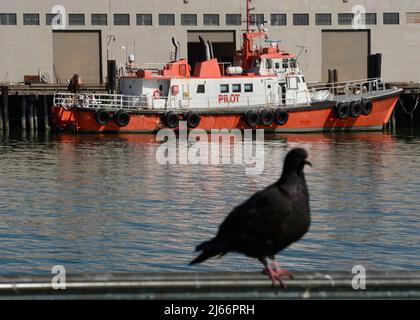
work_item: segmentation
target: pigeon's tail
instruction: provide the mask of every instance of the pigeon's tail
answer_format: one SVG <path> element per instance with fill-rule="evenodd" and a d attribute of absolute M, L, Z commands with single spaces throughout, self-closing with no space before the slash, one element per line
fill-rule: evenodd
<path fill-rule="evenodd" d="M 202 253 L 195 259 L 189 264 L 192 265 L 200 263 L 208 259 L 218 255 L 223 255 L 229 250 L 226 250 L 227 246 L 218 242 L 216 239 L 214 239 L 203 243 L 198 246 L 197 245 L 196 251 L 202 251 Z"/>

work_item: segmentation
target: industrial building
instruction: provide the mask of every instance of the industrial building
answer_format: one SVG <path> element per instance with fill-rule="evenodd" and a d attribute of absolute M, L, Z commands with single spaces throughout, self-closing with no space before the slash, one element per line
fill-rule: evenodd
<path fill-rule="evenodd" d="M 106 81 L 107 59 L 115 59 L 120 67 L 126 63 L 128 55 L 134 54 L 137 66 L 157 66 L 172 59 L 174 49 L 170 38 L 174 37 L 181 45 L 181 57 L 186 57 L 192 65 L 197 61 L 199 48 L 198 35 L 213 42 L 216 56 L 223 62 L 229 62 L 234 51 L 240 48 L 245 16 L 246 0 L 148 0 L 40 0 L 0 1 L 0 82 L 22 82 L 27 75 L 39 75 L 49 83 L 66 83 L 75 72 L 82 77 L 84 83 L 100 84 Z M 382 53 L 382 77 L 388 81 L 418 81 L 420 77 L 420 1 L 400 0 L 254 0 L 253 24 L 269 29 L 270 38 L 267 42 L 279 40 L 284 49 L 299 56 L 299 61 L 309 82 L 327 81 L 328 69 L 338 69 L 339 80 L 367 78 L 368 56 L 375 53 Z M 260 45 L 265 46 L 270 45 L 262 41 Z"/>

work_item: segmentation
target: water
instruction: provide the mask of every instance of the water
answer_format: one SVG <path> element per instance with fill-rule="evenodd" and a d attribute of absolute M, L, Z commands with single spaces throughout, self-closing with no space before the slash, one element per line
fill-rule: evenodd
<path fill-rule="evenodd" d="M 295 271 L 350 270 L 354 264 L 362 264 L 373 270 L 398 269 L 412 270 L 420 268 L 420 178 L 420 137 L 401 134 L 394 136 L 383 133 L 359 133 L 355 134 L 332 134 L 274 135 L 266 137 L 264 172 L 258 176 L 245 175 L 245 165 L 204 166 L 158 165 L 155 155 L 159 144 L 152 135 L 27 137 L 0 137 L 0 274 L 50 273 L 53 265 L 64 265 L 69 273 L 172 271 L 260 271 L 261 265 L 253 260 L 234 253 L 193 268 L 187 264 L 195 256 L 193 250 L 196 245 L 214 235 L 219 224 L 230 210 L 255 192 L 276 180 L 281 172 L 284 155 L 290 148 L 298 146 L 308 149 L 314 167 L 307 169 L 307 178 L 311 196 L 312 218 L 311 229 L 304 239 L 281 253 L 278 257 L 283 266 Z"/>

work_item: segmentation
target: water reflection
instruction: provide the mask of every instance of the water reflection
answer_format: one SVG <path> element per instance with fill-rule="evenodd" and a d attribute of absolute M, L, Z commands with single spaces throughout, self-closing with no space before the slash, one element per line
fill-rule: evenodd
<path fill-rule="evenodd" d="M 284 155 L 290 148 L 298 146 L 308 149 L 314 167 L 306 172 L 311 194 L 312 227 L 305 239 L 285 251 L 279 258 L 283 265 L 294 270 L 351 270 L 352 265 L 362 263 L 372 269 L 418 269 L 420 265 L 420 245 L 418 233 L 420 225 L 420 201 L 417 197 L 420 147 L 420 138 L 400 133 L 395 136 L 382 133 L 340 134 L 275 134 L 266 136 L 264 173 L 259 176 L 246 176 L 244 165 L 159 165 L 154 156 L 159 145 L 153 135 L 137 135 L 23 136 L 13 134 L 0 136 L 0 240 L 2 244 L 0 255 L 0 270 L 2 274 L 18 273 L 50 272 L 53 264 L 64 264 L 70 272 L 109 272 L 199 270 L 205 271 L 236 270 L 260 270 L 259 264 L 252 260 L 233 254 L 221 260 L 216 260 L 194 268 L 188 266 L 195 245 L 215 234 L 218 225 L 232 208 L 258 190 L 275 181 L 281 172 Z"/>

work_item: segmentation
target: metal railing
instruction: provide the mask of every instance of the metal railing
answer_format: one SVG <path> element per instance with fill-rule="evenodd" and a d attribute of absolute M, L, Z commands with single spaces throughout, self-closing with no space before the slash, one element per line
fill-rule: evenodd
<path fill-rule="evenodd" d="M 345 94 L 346 93 L 356 93 L 357 91 L 362 92 L 369 92 L 381 90 L 386 90 L 386 83 L 379 78 L 369 78 L 371 79 L 366 79 L 347 81 L 331 83 L 321 83 L 311 84 L 307 86 L 311 89 L 315 89 L 317 91 L 323 90 L 327 90 L 332 93 L 336 95 L 341 93 Z"/>
<path fill-rule="evenodd" d="M 121 109 L 134 110 L 138 110 L 146 108 L 150 105 L 146 96 L 135 96 L 112 94 L 84 94 L 62 93 L 54 94 L 54 106 L 61 106 L 67 109 L 74 107 L 95 108 L 93 109 L 103 108 L 110 110 L 117 110 Z"/>
<path fill-rule="evenodd" d="M 179 100 L 162 96 L 156 97 L 149 95 L 135 96 L 116 94 L 84 94 L 58 93 L 54 95 L 54 105 L 63 107 L 67 109 L 74 107 L 92 108 L 95 109 L 103 108 L 111 111 L 115 111 L 121 109 L 136 111 L 147 109 L 188 109 L 192 108 L 197 109 L 217 109 L 269 107 L 296 107 L 300 105 L 310 103 L 310 101 L 303 101 L 302 96 L 298 102 L 298 94 L 296 91 L 293 98 L 287 97 L 286 104 L 282 104 L 280 95 L 262 95 L 242 96 L 234 101 L 220 101 L 218 96 L 208 97 L 189 96 Z M 386 84 L 379 79 L 365 79 L 361 80 L 333 83 L 315 84 L 310 85 L 308 91 L 317 92 L 325 90 L 337 97 L 344 94 L 349 100 L 351 94 L 360 95 L 364 93 L 382 90 L 386 90 Z"/>

